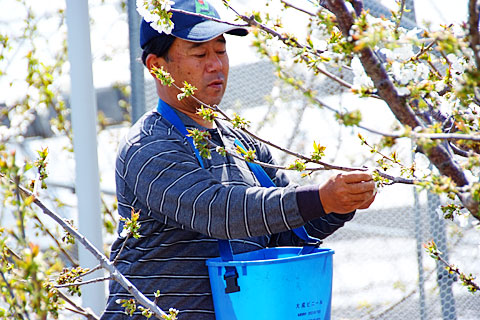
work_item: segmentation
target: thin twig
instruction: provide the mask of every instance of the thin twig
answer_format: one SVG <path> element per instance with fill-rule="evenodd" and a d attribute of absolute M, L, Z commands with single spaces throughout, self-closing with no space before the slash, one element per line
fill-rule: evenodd
<path fill-rule="evenodd" d="M 306 50 L 314 55 L 319 58 L 321 58 L 320 54 L 324 53 L 325 51 L 312 48 L 306 45 L 302 45 L 297 39 L 283 35 L 261 23 L 255 20 L 254 16 L 249 17 L 241 14 L 227 3 L 226 3 L 229 8 L 241 19 L 251 26 L 256 27 L 265 32 L 275 37 L 281 41 L 287 46 L 294 47 L 299 49 Z M 311 68 L 333 80 L 341 85 L 350 89 L 352 88 L 352 85 L 349 83 L 329 72 L 321 68 L 314 64 Z M 308 57 L 301 53 L 300 58 L 308 64 L 311 61 Z"/>
<path fill-rule="evenodd" d="M 440 254 L 435 254 L 439 261 L 440 261 L 444 264 L 447 269 L 447 271 L 455 273 L 459 276 L 460 276 L 464 285 L 467 285 L 472 287 L 475 291 L 479 291 L 480 290 L 480 286 L 471 279 L 465 279 L 465 274 L 462 273 L 456 266 L 452 265 L 444 259 L 443 258 Z"/>
<path fill-rule="evenodd" d="M 71 282 L 78 280 L 76 279 L 81 279 L 81 278 L 86 276 L 100 269 L 101 269 L 101 265 L 97 265 L 97 266 L 91 269 L 90 269 L 84 273 L 70 280 L 71 281 L 73 281 Z"/>
<path fill-rule="evenodd" d="M 439 39 L 436 39 L 434 40 L 426 46 L 421 49 L 416 55 L 411 58 L 411 60 L 415 61 L 419 59 L 424 53 L 428 51 L 435 45 L 438 40 Z"/>
<path fill-rule="evenodd" d="M 65 288 L 67 287 L 87 285 L 88 284 L 100 282 L 111 280 L 115 280 L 111 277 L 113 276 L 104 276 L 106 277 L 96 278 L 80 282 L 63 284 L 61 285 L 55 285 L 54 287 L 58 289 L 61 288 Z"/>
<path fill-rule="evenodd" d="M 34 218 L 40 224 L 42 228 L 53 240 L 56 244 L 59 249 L 64 255 L 72 264 L 74 267 L 78 267 L 79 265 L 78 261 L 73 258 L 62 246 L 58 240 L 50 231 L 44 224 L 38 216 L 35 213 Z"/>
<path fill-rule="evenodd" d="M 131 236 L 132 235 L 129 231 L 124 241 L 123 242 L 121 247 L 115 258 L 112 263 L 115 265 L 117 261 L 117 260 L 119 257 L 125 246 L 127 241 Z"/>
<path fill-rule="evenodd" d="M 74 302 L 66 295 L 61 291 L 57 290 L 58 295 L 77 310 L 76 313 L 80 313 L 86 317 L 87 317 L 87 320 L 99 320 L 99 317 L 95 314 L 89 309 L 83 308 L 82 306 L 78 305 Z M 75 311 L 69 308 L 65 308 L 73 312 L 76 312 Z"/>
<path fill-rule="evenodd" d="M 174 8 L 171 8 L 170 11 L 180 13 L 191 16 L 203 18 L 207 20 L 210 20 L 224 24 L 235 26 L 241 28 L 245 28 L 251 26 L 248 24 L 238 24 L 230 22 L 224 20 L 198 13 L 194 13 L 192 12 Z"/>
<path fill-rule="evenodd" d="M 326 103 L 315 96 L 314 96 L 310 94 L 310 90 L 298 83 L 294 85 L 313 102 L 321 107 L 322 107 L 330 111 L 335 113 L 337 115 L 342 115 L 342 112 L 331 106 Z M 357 127 L 367 131 L 375 134 L 393 138 L 399 138 L 402 136 L 399 134 L 389 133 L 381 132 L 381 131 L 358 124 Z M 282 72 L 285 73 L 287 77 L 288 76 L 289 76 L 286 72 Z"/>
<path fill-rule="evenodd" d="M 402 18 L 404 13 L 405 7 L 405 0 L 402 0 L 401 3 L 400 12 L 400 16 L 397 20 L 395 26 L 394 33 L 397 34 L 398 32 L 398 28 L 400 27 L 401 21 Z"/>
<path fill-rule="evenodd" d="M 18 260 L 22 260 L 22 258 L 15 252 L 6 245 L 5 246 L 5 247 L 8 253 L 12 255 Z"/>
<path fill-rule="evenodd" d="M 313 17 L 316 16 L 315 14 L 292 4 L 291 3 L 284 0 L 281 0 L 281 1 L 285 6 L 290 7 L 296 10 L 304 13 L 308 15 Z"/>
<path fill-rule="evenodd" d="M 349 172 L 354 171 L 367 171 L 370 169 L 366 167 L 355 167 L 337 166 L 328 164 L 322 167 L 308 168 L 308 167 L 302 170 L 304 172 L 312 172 L 330 170 L 336 170 Z M 263 162 L 256 160 L 250 161 L 238 155 L 236 151 L 226 148 L 224 148 L 225 152 L 231 156 L 240 160 L 247 162 L 251 162 L 265 167 L 283 170 L 299 171 L 295 169 L 283 166 L 275 165 Z M 392 185 L 398 183 L 413 185 L 422 181 L 417 179 L 409 179 L 401 177 L 398 177 L 387 174 L 379 169 L 374 170 L 382 177 L 391 181 L 385 184 L 388 185 Z M 210 140 L 209 143 L 216 147 L 219 146 Z"/>

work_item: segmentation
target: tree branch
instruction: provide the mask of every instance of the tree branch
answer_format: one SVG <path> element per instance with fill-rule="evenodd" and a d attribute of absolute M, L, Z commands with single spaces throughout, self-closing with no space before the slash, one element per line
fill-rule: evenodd
<path fill-rule="evenodd" d="M 411 128 L 422 127 L 421 123 L 407 103 L 405 97 L 398 95 L 396 90 L 385 69 L 381 63 L 370 48 L 366 47 L 359 51 L 359 57 L 368 76 L 372 79 L 380 97 L 386 102 L 398 120 L 404 125 L 410 126 Z M 464 186 L 470 183 L 462 169 L 454 160 L 448 150 L 442 145 L 438 145 L 426 150 L 420 149 L 443 175 L 449 177 L 459 186 Z M 329 7 L 337 17 L 337 21 L 344 36 L 349 35 L 354 22 L 354 18 L 347 8 L 344 0 L 328 0 Z M 476 218 L 479 211 L 478 205 L 471 196 L 465 195 L 465 197 L 460 197 L 461 201 Z"/>

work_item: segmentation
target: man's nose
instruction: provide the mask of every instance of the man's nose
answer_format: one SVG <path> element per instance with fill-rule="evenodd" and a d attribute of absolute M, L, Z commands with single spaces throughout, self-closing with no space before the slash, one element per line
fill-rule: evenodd
<path fill-rule="evenodd" d="M 206 65 L 206 71 L 209 72 L 215 72 L 223 69 L 223 63 L 220 56 L 215 53 L 213 53 L 209 55 L 209 58 Z"/>

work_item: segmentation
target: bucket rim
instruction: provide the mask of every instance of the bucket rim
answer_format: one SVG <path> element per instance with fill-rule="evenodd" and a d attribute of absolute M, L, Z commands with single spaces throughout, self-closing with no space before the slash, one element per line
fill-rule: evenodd
<path fill-rule="evenodd" d="M 228 261 L 224 261 L 219 257 L 213 258 L 206 260 L 206 265 L 209 267 L 241 266 L 256 266 L 272 264 L 286 263 L 294 261 L 306 260 L 313 259 L 317 259 L 326 255 L 330 256 L 334 254 L 334 250 L 326 248 L 317 248 L 312 252 L 308 254 L 302 255 L 297 255 L 303 247 L 276 247 L 274 248 L 268 248 L 247 252 L 234 255 L 234 259 L 241 259 L 239 260 Z M 252 256 L 255 252 L 259 252 L 262 251 L 281 251 L 283 254 L 290 253 L 293 255 L 291 256 L 273 259 L 253 260 L 240 260 L 246 256 Z"/>

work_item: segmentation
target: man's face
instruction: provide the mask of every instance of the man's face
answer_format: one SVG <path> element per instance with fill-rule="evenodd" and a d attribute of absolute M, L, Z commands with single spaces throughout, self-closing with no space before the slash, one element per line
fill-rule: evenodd
<path fill-rule="evenodd" d="M 198 99 L 207 104 L 211 105 L 220 103 L 226 88 L 229 68 L 229 61 L 226 49 L 226 42 L 224 36 L 221 35 L 216 38 L 206 42 L 196 43 L 176 38 L 168 52 L 168 56 L 165 61 L 166 70 L 170 73 L 178 86 L 182 87 L 185 81 L 193 85 L 197 88 L 194 95 Z M 170 86 L 165 92 L 169 97 L 170 103 L 172 99 L 177 100 L 174 104 L 181 103 L 185 108 L 186 106 L 199 105 L 191 98 L 185 99 L 179 102 L 176 97 L 180 92 L 176 89 Z"/>

